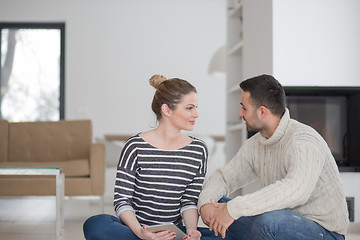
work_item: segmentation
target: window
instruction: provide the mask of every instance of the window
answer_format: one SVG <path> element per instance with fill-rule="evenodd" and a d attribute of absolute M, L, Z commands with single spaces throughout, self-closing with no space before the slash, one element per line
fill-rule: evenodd
<path fill-rule="evenodd" d="M 0 23 L 0 45 L 1 49 L 0 60 L 1 64 L 0 73 L 0 119 L 5 119 L 13 122 L 24 121 L 56 121 L 60 119 L 64 119 L 64 83 L 65 39 L 65 24 L 61 23 Z"/>

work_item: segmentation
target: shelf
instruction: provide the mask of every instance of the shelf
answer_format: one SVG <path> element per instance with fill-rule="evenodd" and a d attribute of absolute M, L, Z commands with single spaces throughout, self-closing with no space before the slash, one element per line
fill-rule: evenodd
<path fill-rule="evenodd" d="M 244 121 L 240 122 L 234 125 L 228 127 L 228 131 L 241 131 L 246 129 L 246 126 L 244 122 L 242 122 Z"/>
<path fill-rule="evenodd" d="M 241 40 L 239 41 L 229 49 L 227 54 L 230 55 L 232 55 L 239 52 L 240 53 L 241 48 L 242 50 L 243 45 L 243 41 Z"/>
<path fill-rule="evenodd" d="M 226 52 L 227 70 L 227 76 L 226 80 L 227 84 L 226 91 L 227 110 L 226 139 L 225 143 L 227 149 L 225 158 L 231 160 L 238 150 L 247 138 L 247 134 L 245 121 L 239 117 L 237 113 L 241 97 L 242 91 L 239 85 L 243 75 L 243 67 L 244 58 L 243 54 L 245 45 L 244 40 L 244 23 L 243 18 L 244 10 L 246 6 L 243 4 L 244 0 L 229 0 L 227 6 L 227 45 L 228 47 Z"/>
<path fill-rule="evenodd" d="M 236 5 L 231 9 L 228 12 L 228 18 L 235 18 L 241 16 L 241 10 L 243 5 L 242 1 L 241 3 L 234 4 Z"/>

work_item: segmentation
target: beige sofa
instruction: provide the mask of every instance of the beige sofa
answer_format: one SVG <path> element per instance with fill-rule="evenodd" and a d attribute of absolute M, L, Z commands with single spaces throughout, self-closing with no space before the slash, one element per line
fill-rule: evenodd
<path fill-rule="evenodd" d="M 69 121 L 63 120 L 55 122 L 23 122 L 15 123 L 4 120 L 0 120 L 0 167 L 63 167 L 65 175 L 65 196 L 70 196 L 93 195 L 102 196 L 104 192 L 105 152 L 104 145 L 100 143 L 92 143 L 92 126 L 90 120 L 81 120 Z M 55 178 L 50 176 L 39 177 L 35 176 L 0 176 L 0 196 L 56 195 Z"/>

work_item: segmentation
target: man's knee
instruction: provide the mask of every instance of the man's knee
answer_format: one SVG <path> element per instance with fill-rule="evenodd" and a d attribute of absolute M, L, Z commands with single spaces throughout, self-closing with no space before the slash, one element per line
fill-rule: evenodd
<path fill-rule="evenodd" d="M 297 213 L 288 209 L 280 209 L 282 210 L 277 210 L 261 214 L 255 217 L 254 222 L 254 227 L 263 228 L 276 229 L 276 227 L 278 227 L 286 225 L 294 225 L 301 224 L 303 217 Z"/>
<path fill-rule="evenodd" d="M 225 196 L 224 196 L 220 199 L 219 199 L 218 203 L 223 203 L 228 202 L 233 199 L 230 198 Z"/>

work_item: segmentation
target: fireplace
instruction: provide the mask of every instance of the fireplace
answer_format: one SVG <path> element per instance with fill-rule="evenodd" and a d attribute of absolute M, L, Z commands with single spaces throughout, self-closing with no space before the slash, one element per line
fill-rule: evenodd
<path fill-rule="evenodd" d="M 284 87 L 287 98 L 287 108 L 289 108 L 291 118 L 295 119 L 301 122 L 311 126 L 320 133 L 327 143 L 335 159 L 340 171 L 360 172 L 360 87 L 298 87 Z"/>

